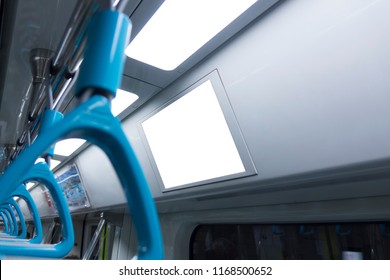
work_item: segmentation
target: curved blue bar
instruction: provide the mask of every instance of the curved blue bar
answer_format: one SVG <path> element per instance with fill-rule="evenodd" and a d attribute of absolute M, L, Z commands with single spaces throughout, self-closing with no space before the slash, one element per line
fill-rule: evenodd
<path fill-rule="evenodd" d="M 7 255 L 30 256 L 54 258 L 59 258 L 68 254 L 73 247 L 74 241 L 74 235 L 73 226 L 68 206 L 60 188 L 53 174 L 50 170 L 46 163 L 41 162 L 34 165 L 27 174 L 23 173 L 14 178 L 19 178 L 18 182 L 37 181 L 43 184 L 48 188 L 57 207 L 58 213 L 63 227 L 61 243 L 51 245 L 34 244 L 23 242 L 18 242 L 0 241 L 0 254 Z M 24 152 L 34 150 L 32 146 Z M 11 171 L 7 169 L 7 172 L 2 176 L 4 176 Z M 17 168 L 17 161 L 15 160 L 14 162 Z M 49 133 L 51 132 L 47 131 L 45 132 Z"/>
<path fill-rule="evenodd" d="M 14 237 L 16 237 L 18 234 L 18 229 L 17 222 L 16 218 L 12 209 L 9 205 L 8 203 L 4 203 L 4 204 L 0 206 L 0 210 L 4 212 L 8 218 L 10 222 L 10 235 Z"/>
<path fill-rule="evenodd" d="M 5 215 L 8 221 L 9 229 L 8 234 L 13 237 L 16 236 L 15 233 L 15 225 L 14 223 L 16 220 L 11 212 L 10 212 L 8 207 L 4 207 L 4 205 L 3 204 L 1 208 L 0 206 L 0 211 Z"/>
<path fill-rule="evenodd" d="M 138 259 L 162 259 L 163 251 L 161 233 L 157 213 L 148 185 L 138 161 L 121 127 L 119 120 L 112 115 L 110 103 L 107 98 L 93 93 L 110 93 L 114 95 L 119 84 L 123 68 L 124 52 L 127 43 L 128 33 L 128 17 L 113 11 L 103 11 L 97 15 L 91 28 L 92 32 L 88 39 L 87 46 L 76 90 L 77 95 L 82 95 L 84 91 L 92 90 L 93 97 L 72 111 L 48 131 L 41 131 L 39 136 L 29 148 L 23 151 L 19 155 L 8 167 L 5 173 L 0 179 L 0 202 L 13 192 L 13 186 L 20 182 L 16 179 L 21 177 L 28 171 L 38 157 L 57 141 L 68 138 L 82 138 L 100 147 L 107 155 L 116 171 L 126 195 L 129 210 L 132 215 L 138 237 Z M 0 254 L 24 255 L 32 250 L 23 246 L 12 248 L 0 242 Z M 47 252 L 56 248 L 45 246 Z M 53 252 L 52 256 L 57 256 Z"/>
<path fill-rule="evenodd" d="M 42 115 L 41 117 L 40 128 L 39 127 L 41 133 L 41 131 L 49 130 L 55 123 L 63 118 L 63 114 L 55 110 L 45 110 Z M 44 156 L 48 155 L 52 157 L 54 156 L 54 145 L 53 145 L 42 155 Z"/>
<path fill-rule="evenodd" d="M 138 243 L 138 259 L 161 259 L 163 255 L 162 241 L 159 223 L 155 206 L 142 170 L 133 150 L 130 145 L 121 127 L 120 121 L 111 114 L 109 101 L 106 98 L 98 95 L 91 98 L 64 117 L 51 131 L 43 131 L 32 145 L 21 153 L 8 168 L 1 179 L 0 184 L 3 185 L 1 182 L 11 182 L 16 178 L 22 177 L 23 175 L 35 161 L 35 159 L 53 143 L 66 138 L 82 138 L 98 146 L 106 153 L 113 165 L 124 189 L 128 203 L 128 206 L 133 218 L 137 233 Z"/>
<path fill-rule="evenodd" d="M 12 198 L 5 202 L 8 203 L 14 207 L 18 215 L 19 219 L 20 227 L 21 231 L 19 235 L 19 231 L 17 237 L 19 239 L 25 239 L 27 235 L 27 232 L 25 219 L 23 214 L 17 202 Z"/>
<path fill-rule="evenodd" d="M 23 199 L 26 203 L 31 213 L 34 223 L 35 231 L 36 235 L 27 241 L 30 243 L 38 244 L 42 242 L 43 238 L 43 231 L 41 221 L 38 210 L 35 204 L 31 195 L 27 190 L 24 184 L 20 184 L 13 194 L 14 196 L 18 196 Z"/>
<path fill-rule="evenodd" d="M 3 221 L 4 226 L 4 230 L 3 233 L 9 234 L 10 230 L 8 224 L 8 219 L 7 219 L 2 211 L 0 211 L 0 215 Z"/>
<path fill-rule="evenodd" d="M 94 16 L 90 25 L 88 32 L 88 38 L 83 62 L 80 69 L 80 72 L 76 87 L 76 96 L 80 96 L 86 89 L 98 89 L 110 94 L 115 97 L 117 88 L 119 87 L 122 75 L 124 62 L 124 52 L 129 40 L 131 24 L 127 16 L 116 11 L 108 10 L 104 10 Z"/>

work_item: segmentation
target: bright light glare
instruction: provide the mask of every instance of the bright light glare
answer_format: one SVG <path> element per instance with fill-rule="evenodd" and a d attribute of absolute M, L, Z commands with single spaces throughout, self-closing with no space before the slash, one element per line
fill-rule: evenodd
<path fill-rule="evenodd" d="M 111 106 L 111 110 L 114 116 L 117 116 L 128 107 L 136 101 L 139 97 L 135 94 L 121 89 L 117 89 L 116 96 L 112 101 Z"/>
<path fill-rule="evenodd" d="M 50 162 L 50 169 L 52 170 L 53 169 L 61 163 L 61 161 L 56 160 L 52 159 Z"/>
<path fill-rule="evenodd" d="M 75 151 L 82 145 L 86 142 L 84 139 L 78 139 L 70 138 L 72 139 L 68 139 L 57 142 L 55 146 L 55 150 L 54 153 L 58 155 L 64 156 L 68 156 L 72 154 Z"/>
<path fill-rule="evenodd" d="M 26 189 L 28 190 L 32 188 L 35 184 L 34 182 L 28 182 L 26 185 Z"/>
<path fill-rule="evenodd" d="M 206 82 L 199 86 L 142 123 L 145 134 L 165 188 L 170 188 L 242 172 L 246 171 L 239 154 L 210 81 Z"/>
<path fill-rule="evenodd" d="M 165 1 L 127 48 L 125 52 L 127 56 L 165 70 L 173 70 L 222 30 L 258 0 L 165 0 Z"/>
<path fill-rule="evenodd" d="M 45 162 L 45 159 L 40 157 L 41 158 L 38 158 L 35 162 L 35 164 L 41 162 Z"/>

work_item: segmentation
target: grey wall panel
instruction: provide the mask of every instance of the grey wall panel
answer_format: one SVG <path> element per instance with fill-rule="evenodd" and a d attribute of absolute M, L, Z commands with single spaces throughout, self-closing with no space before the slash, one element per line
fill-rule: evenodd
<path fill-rule="evenodd" d="M 123 122 L 124 129 L 139 158 L 150 185 L 152 194 L 161 205 L 185 198 L 196 202 L 197 197 L 243 192 L 250 196 L 251 191 L 272 193 L 268 200 L 247 199 L 247 205 L 288 202 L 329 200 L 347 197 L 349 192 L 357 189 L 356 197 L 388 195 L 384 183 L 371 184 L 375 178 L 365 178 L 367 183 L 356 188 L 347 184 L 340 185 L 332 183 L 333 177 L 343 173 L 341 181 L 349 180 L 349 175 L 354 174 L 356 182 L 362 176 L 385 166 L 380 176 L 389 178 L 390 132 L 388 103 L 390 105 L 390 84 L 387 79 L 390 68 L 390 38 L 387 26 L 388 18 L 386 12 L 390 7 L 390 2 L 369 0 L 325 1 L 293 0 L 284 2 L 255 22 L 195 67 L 151 99 Z M 254 176 L 164 193 L 160 189 L 140 135 L 140 122 L 162 105 L 217 68 L 258 174 Z M 120 204 L 125 202 L 121 188 L 111 167 L 95 148 L 89 148 L 78 157 L 77 161 L 93 207 L 101 207 Z M 280 198 L 278 191 L 300 188 L 303 180 L 311 181 L 308 188 L 321 188 L 321 191 L 286 193 Z M 176 205 L 175 211 L 187 209 L 184 202 Z M 332 186 L 328 188 L 320 181 L 325 177 Z M 215 207 L 227 207 L 225 201 Z M 205 203 L 193 203 L 199 207 Z M 164 207 L 165 211 L 171 211 L 169 207 Z"/>
<path fill-rule="evenodd" d="M 155 197 L 164 199 L 207 189 L 255 185 L 261 187 L 262 181 L 303 173 L 382 159 L 390 157 L 389 126 L 390 111 L 386 108 L 390 101 L 390 84 L 386 81 L 390 66 L 390 38 L 384 22 L 388 22 L 386 11 L 390 6 L 387 1 L 315 1 L 286 1 L 252 25 L 192 70 L 164 90 L 124 122 L 125 129 L 140 158 Z M 205 187 L 163 194 L 159 190 L 137 130 L 137 123 L 167 101 L 214 69 L 218 70 L 259 175 Z"/>
<path fill-rule="evenodd" d="M 57 212 L 55 208 L 54 207 L 54 203 L 53 201 L 49 202 L 52 203 L 49 205 L 47 197 L 45 193 L 49 193 L 45 186 L 39 185 L 31 190 L 30 189 L 30 193 L 38 209 L 40 217 L 44 218 L 45 217 L 52 217 L 57 216 Z"/>
<path fill-rule="evenodd" d="M 90 146 L 77 157 L 76 162 L 92 208 L 99 208 L 117 205 L 126 203 L 123 190 L 111 164 L 106 155 L 96 146 Z"/>
<path fill-rule="evenodd" d="M 318 3 L 311 1 L 288 1 L 279 9 L 242 35 L 238 40 L 227 47 L 226 52 L 234 53 L 234 59 L 224 59 L 222 52 L 217 55 L 215 66 L 219 69 L 244 134 L 255 159 L 260 175 L 264 178 L 284 175 L 387 157 L 390 155 L 390 143 L 386 140 L 390 134 L 390 127 L 388 121 L 390 115 L 386 105 L 390 102 L 389 87 L 386 76 L 390 67 L 390 58 L 387 50 L 390 45 L 387 29 L 378 27 L 387 18 L 383 10 L 389 7 L 389 3 L 373 1 L 347 1 L 342 4 L 329 1 Z"/>

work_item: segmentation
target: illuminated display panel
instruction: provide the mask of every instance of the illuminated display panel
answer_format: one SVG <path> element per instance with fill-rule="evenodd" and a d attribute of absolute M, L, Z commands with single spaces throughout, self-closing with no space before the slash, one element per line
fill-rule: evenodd
<path fill-rule="evenodd" d="M 127 48 L 125 52 L 127 56 L 140 61 L 168 71 L 174 69 L 209 41 L 238 17 L 256 2 L 255 0 L 166 0 L 164 2 Z"/>
<path fill-rule="evenodd" d="M 227 123 L 229 119 L 221 107 L 215 88 L 223 89 L 216 73 L 208 78 L 203 79 L 194 85 L 151 117 L 142 122 L 142 127 L 150 152 L 151 158 L 165 190 L 180 187 L 191 186 L 243 176 L 256 173 L 236 123 L 233 114 L 230 114 L 230 124 Z M 232 109 L 226 101 L 227 109 Z M 230 130 L 235 127 L 235 134 Z M 223 91 L 222 97 L 227 98 Z"/>
<path fill-rule="evenodd" d="M 73 164 L 66 168 L 66 169 L 60 176 L 56 177 L 57 181 L 60 186 L 67 201 L 69 207 L 71 211 L 77 209 L 89 207 L 90 205 L 85 189 L 83 185 L 78 171 L 76 165 Z"/>

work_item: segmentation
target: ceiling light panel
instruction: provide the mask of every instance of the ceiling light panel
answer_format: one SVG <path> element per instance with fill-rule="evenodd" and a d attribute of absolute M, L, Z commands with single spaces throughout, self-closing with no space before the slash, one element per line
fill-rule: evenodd
<path fill-rule="evenodd" d="M 112 100 L 111 106 L 111 110 L 114 116 L 117 116 L 132 104 L 139 98 L 136 94 L 120 89 L 118 89 L 116 93 L 116 97 Z"/>
<path fill-rule="evenodd" d="M 130 44 L 126 50 L 126 55 L 132 58 L 164 70 L 173 70 L 188 58 L 244 12 L 257 1 L 255 0 L 166 0 Z"/>

